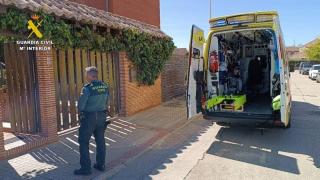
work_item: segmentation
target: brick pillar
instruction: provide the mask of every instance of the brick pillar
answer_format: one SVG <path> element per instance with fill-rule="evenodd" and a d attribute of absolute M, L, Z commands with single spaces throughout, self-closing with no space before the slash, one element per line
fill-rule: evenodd
<path fill-rule="evenodd" d="M 120 113 L 119 111 L 120 116 L 127 116 L 126 105 L 126 85 L 129 78 L 127 77 L 129 76 L 128 73 L 130 72 L 126 71 L 129 69 L 125 68 L 128 66 L 127 57 L 127 56 L 126 52 L 119 52 L 119 59 L 120 83 L 119 81 L 120 89 L 120 105 Z"/>
<path fill-rule="evenodd" d="M 49 143 L 50 142 L 58 141 L 57 126 L 56 108 L 55 87 L 53 61 L 52 51 L 37 51 L 36 54 L 37 76 L 38 80 L 39 92 L 40 114 L 41 124 L 41 133 L 48 138 Z"/>
<path fill-rule="evenodd" d="M 2 90 L 0 88 L 0 160 L 3 159 L 4 159 L 5 155 L 4 140 L 3 127 L 2 123 L 4 119 L 5 115 L 5 106 L 6 108 L 5 96 Z"/>

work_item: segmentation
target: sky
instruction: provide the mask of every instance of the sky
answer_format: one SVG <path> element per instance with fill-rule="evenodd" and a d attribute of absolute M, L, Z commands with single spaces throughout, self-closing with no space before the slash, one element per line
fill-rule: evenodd
<path fill-rule="evenodd" d="M 275 10 L 279 12 L 281 26 L 284 36 L 286 45 L 288 46 L 304 44 L 311 41 L 320 35 L 320 0 L 212 0 L 212 17 L 216 17 L 235 14 L 250 12 Z M 204 30 L 206 35 L 208 33 L 210 12 L 210 0 L 160 0 L 161 22 L 161 28 L 164 32 L 172 37 L 177 47 L 182 48 L 186 48 L 189 46 L 191 27 L 193 23 Z"/>

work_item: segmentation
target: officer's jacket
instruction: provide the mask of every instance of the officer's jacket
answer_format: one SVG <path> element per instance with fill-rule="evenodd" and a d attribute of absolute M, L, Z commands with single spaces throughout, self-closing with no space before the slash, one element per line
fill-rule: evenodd
<path fill-rule="evenodd" d="M 79 112 L 89 112 L 102 111 L 106 110 L 109 93 L 108 86 L 104 82 L 97 80 L 95 80 L 90 83 L 86 84 L 82 89 L 80 97 L 78 103 L 78 108 Z"/>

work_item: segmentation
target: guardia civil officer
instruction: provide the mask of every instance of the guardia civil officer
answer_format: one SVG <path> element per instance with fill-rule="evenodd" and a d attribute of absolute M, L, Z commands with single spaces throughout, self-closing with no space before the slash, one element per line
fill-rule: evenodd
<path fill-rule="evenodd" d="M 109 93 L 107 84 L 99 80 L 98 79 L 98 72 L 96 67 L 92 66 L 86 68 L 86 79 L 88 83 L 82 89 L 80 97 L 78 101 L 78 109 L 80 122 L 79 135 L 78 141 L 80 145 L 80 162 L 81 168 L 74 171 L 74 175 L 87 175 L 91 174 L 91 162 L 89 152 L 89 142 L 92 135 L 94 135 L 97 147 L 96 150 L 96 162 L 93 167 L 100 171 L 105 171 L 105 163 L 106 149 L 105 140 L 104 133 L 105 135 L 105 130 L 108 124 L 106 120 L 107 114 L 107 104 Z"/>

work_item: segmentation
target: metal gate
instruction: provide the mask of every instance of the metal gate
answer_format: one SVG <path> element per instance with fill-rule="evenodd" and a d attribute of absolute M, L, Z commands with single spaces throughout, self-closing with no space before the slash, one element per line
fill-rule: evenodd
<path fill-rule="evenodd" d="M 112 114 L 118 114 L 119 109 L 118 107 L 119 103 L 118 78 L 118 53 L 105 53 L 97 51 L 91 51 L 84 49 L 69 49 L 67 50 L 53 50 L 56 91 L 57 125 L 58 131 L 69 129 L 78 125 L 77 106 L 77 102 L 83 85 L 86 84 L 84 68 L 90 66 L 97 66 L 99 73 L 99 79 L 109 84 L 110 99 L 109 100 Z"/>
<path fill-rule="evenodd" d="M 5 43 L 3 46 L 4 53 L 5 67 L 6 75 L 7 91 L 9 99 L 9 118 L 11 126 L 11 130 L 14 132 L 23 133 L 35 133 L 40 131 L 39 110 L 38 112 L 39 107 L 38 88 L 36 76 L 36 71 L 35 52 L 33 51 L 20 50 L 18 45 L 11 43 Z"/>

